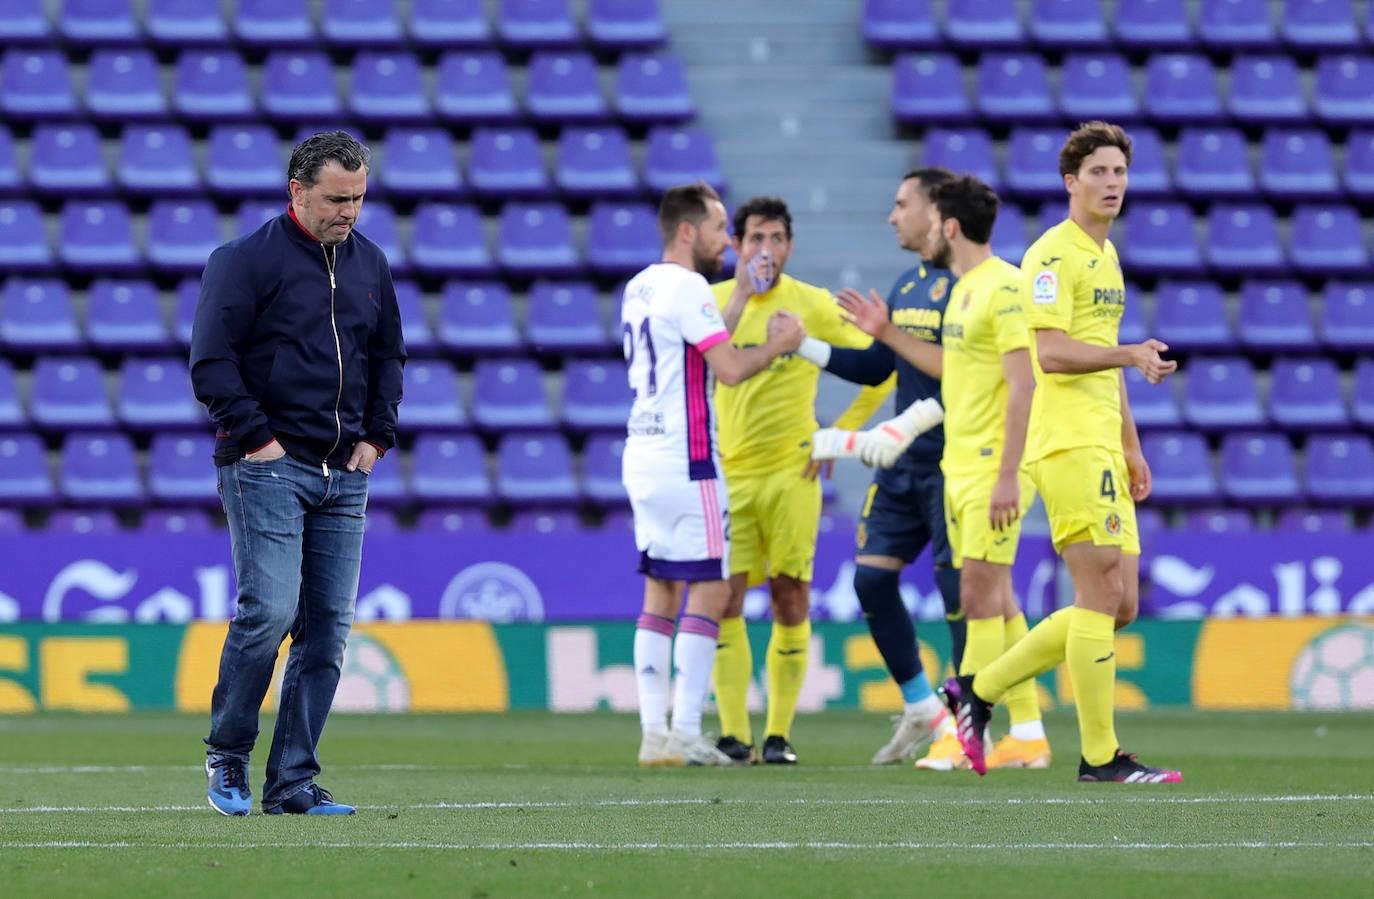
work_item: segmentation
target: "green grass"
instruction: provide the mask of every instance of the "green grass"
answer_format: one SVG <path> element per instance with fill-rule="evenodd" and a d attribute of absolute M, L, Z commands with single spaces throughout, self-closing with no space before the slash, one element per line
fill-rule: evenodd
<path fill-rule="evenodd" d="M 323 784 L 361 810 L 354 818 L 221 817 L 207 808 L 200 768 L 203 717 L 166 714 L 0 716 L 0 893 L 7 897 L 310 894 L 336 896 L 799 896 L 1061 896 L 1126 897 L 1374 895 L 1374 715 L 1232 714 L 1152 711 L 1120 717 L 1122 738 L 1147 761 L 1180 767 L 1187 780 L 1176 788 L 1076 784 L 1077 739 L 1072 716 L 1053 714 L 1047 722 L 1058 757 L 1049 771 L 939 774 L 864 764 L 890 732 L 882 716 L 840 711 L 800 719 L 793 733 L 803 763 L 795 768 L 641 770 L 634 765 L 638 723 L 623 715 L 334 716 L 322 746 Z M 269 718 L 251 780 L 259 791 Z"/>

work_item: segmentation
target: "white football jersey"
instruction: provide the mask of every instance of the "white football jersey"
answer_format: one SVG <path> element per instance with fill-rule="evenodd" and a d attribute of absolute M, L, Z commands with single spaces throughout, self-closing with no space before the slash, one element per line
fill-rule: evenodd
<path fill-rule="evenodd" d="M 716 478 L 719 466 L 713 399 L 715 380 L 702 353 L 730 337 L 705 277 L 674 263 L 657 263 L 643 270 L 625 286 L 621 313 L 623 346 L 629 385 L 635 397 L 628 423 L 624 458 L 627 477 L 633 472 L 649 476 L 702 480 Z"/>

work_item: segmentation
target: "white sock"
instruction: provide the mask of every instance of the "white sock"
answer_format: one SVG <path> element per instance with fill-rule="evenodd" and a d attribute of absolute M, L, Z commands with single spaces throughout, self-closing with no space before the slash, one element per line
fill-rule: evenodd
<path fill-rule="evenodd" d="M 938 714 L 938 710 L 943 707 L 943 704 L 937 696 L 933 694 L 915 702 L 904 703 L 904 713 L 909 715 L 914 714 L 920 714 L 926 716 L 932 716 Z"/>
<path fill-rule="evenodd" d="M 1045 733 L 1042 721 L 1037 719 L 1032 721 L 1013 723 L 1010 728 L 1010 735 L 1016 739 L 1024 741 L 1040 740 L 1045 738 Z"/>
<path fill-rule="evenodd" d="M 668 698 L 671 673 L 670 659 L 672 648 L 672 638 L 658 631 L 639 627 L 635 631 L 633 654 L 638 692 L 641 726 L 644 733 L 667 733 Z"/>
<path fill-rule="evenodd" d="M 701 733 L 702 711 L 710 681 L 716 649 L 717 637 L 686 631 L 680 628 L 673 647 L 673 655 L 676 680 L 674 686 L 672 729 L 696 736 Z"/>

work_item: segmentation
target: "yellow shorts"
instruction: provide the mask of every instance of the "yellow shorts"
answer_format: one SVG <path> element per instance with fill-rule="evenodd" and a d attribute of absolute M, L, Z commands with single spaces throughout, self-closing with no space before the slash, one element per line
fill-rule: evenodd
<path fill-rule="evenodd" d="M 800 468 L 785 465 L 786 470 L 764 475 L 727 478 L 731 516 L 731 546 L 730 569 L 732 575 L 747 573 L 750 587 L 762 583 L 769 577 L 785 575 L 811 582 L 822 502 L 820 481 L 803 479 Z"/>
<path fill-rule="evenodd" d="M 1128 474 L 1124 456 L 1120 451 L 1097 446 L 1062 450 L 1028 464 L 1028 469 L 1044 502 L 1051 530 L 1052 541 L 1057 552 L 1068 545 L 1089 540 L 1097 546 L 1118 546 L 1126 553 L 1139 555 L 1140 547 L 1134 503 L 1130 495 Z"/>
<path fill-rule="evenodd" d="M 1033 504 L 1035 493 L 1034 485 L 1023 468 L 1020 474 L 1020 517 L 1010 526 L 999 531 L 993 529 L 989 519 L 991 493 L 996 480 L 996 474 L 945 474 L 945 510 L 947 529 L 954 567 L 961 568 L 965 558 L 1010 566 L 1014 561 L 1019 543 L 1022 520 Z"/>

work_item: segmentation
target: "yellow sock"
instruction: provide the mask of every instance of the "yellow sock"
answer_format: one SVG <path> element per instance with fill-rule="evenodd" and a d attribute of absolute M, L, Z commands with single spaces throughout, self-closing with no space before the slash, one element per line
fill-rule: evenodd
<path fill-rule="evenodd" d="M 811 623 L 808 619 L 797 625 L 789 626 L 774 621 L 766 658 L 768 689 L 765 736 L 780 735 L 790 739 L 790 732 L 808 663 Z"/>
<path fill-rule="evenodd" d="M 752 744 L 753 740 L 747 704 L 747 695 L 752 676 L 753 661 L 744 618 L 740 616 L 721 620 L 713 670 L 716 701 L 722 736 L 733 736 L 745 743 Z"/>
<path fill-rule="evenodd" d="M 1102 765 L 1112 758 L 1119 745 L 1114 730 L 1114 696 L 1116 665 L 1114 654 L 1114 619 L 1112 615 L 1076 607 L 1071 610 L 1066 649 L 1066 660 L 1076 702 L 1083 757 L 1090 765 Z"/>
<path fill-rule="evenodd" d="M 1002 699 L 1008 710 L 1013 725 L 1040 720 L 1040 714 L 1034 678 L 1030 678 L 1014 685 L 1007 689 Z M 1028 635 L 1028 627 L 1024 614 L 1019 614 L 1010 620 L 1004 619 L 1003 624 L 1006 646 L 1008 651 Z"/>
<path fill-rule="evenodd" d="M 990 664 L 1002 654 L 1005 644 L 1003 623 L 1000 617 L 967 620 L 967 633 L 965 649 L 959 673 L 962 675 L 975 674 Z"/>
<path fill-rule="evenodd" d="M 1069 622 L 1069 609 L 1062 609 L 1039 622 L 1029 633 L 1006 651 L 996 661 L 977 672 L 973 689 L 979 697 L 999 697 L 1016 684 L 1035 677 L 1049 670 L 1064 660 Z"/>

